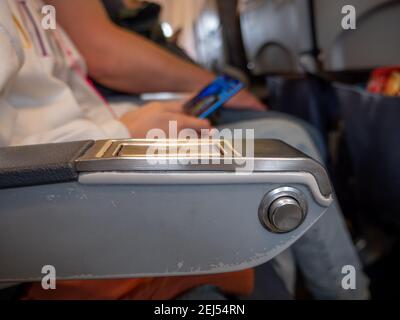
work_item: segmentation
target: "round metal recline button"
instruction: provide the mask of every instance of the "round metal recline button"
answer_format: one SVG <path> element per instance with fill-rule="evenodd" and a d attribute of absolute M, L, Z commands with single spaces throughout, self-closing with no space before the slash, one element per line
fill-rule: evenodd
<path fill-rule="evenodd" d="M 291 187 L 281 187 L 271 191 L 264 196 L 259 206 L 258 213 L 260 221 L 265 228 L 271 232 L 276 233 L 286 233 L 291 232 L 301 226 L 307 215 L 308 208 L 307 201 L 303 193 L 298 189 Z"/>
<path fill-rule="evenodd" d="M 268 215 L 271 225 L 279 232 L 290 232 L 299 227 L 303 220 L 304 213 L 298 202 L 294 198 L 288 197 L 283 197 L 274 201 L 271 205 L 269 209 Z"/>

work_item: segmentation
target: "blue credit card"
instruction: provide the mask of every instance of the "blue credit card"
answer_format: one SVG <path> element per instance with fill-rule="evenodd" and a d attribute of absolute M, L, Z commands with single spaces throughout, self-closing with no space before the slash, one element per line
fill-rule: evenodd
<path fill-rule="evenodd" d="M 205 88 L 195 97 L 185 104 L 184 108 L 186 113 L 199 118 L 204 119 L 210 116 L 241 90 L 243 89 L 244 85 L 240 81 L 225 75 L 223 76 L 219 76 L 209 85 Z"/>

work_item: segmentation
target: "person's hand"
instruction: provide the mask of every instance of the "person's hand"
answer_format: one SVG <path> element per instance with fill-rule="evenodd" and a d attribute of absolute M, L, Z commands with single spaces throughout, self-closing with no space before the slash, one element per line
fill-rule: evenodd
<path fill-rule="evenodd" d="M 183 103 L 175 101 L 173 102 L 154 102 L 132 111 L 122 116 L 120 120 L 128 129 L 134 138 L 146 138 L 148 132 L 152 129 L 162 129 L 168 136 L 169 128 L 169 121 L 177 121 L 178 131 L 185 129 L 192 129 L 199 131 L 202 129 L 212 129 L 211 125 L 209 121 L 200 119 L 187 115 L 183 111 Z"/>
<path fill-rule="evenodd" d="M 265 111 L 269 108 L 259 100 L 252 94 L 247 90 L 243 90 L 239 93 L 233 98 L 225 104 L 226 107 L 230 109 L 241 109 L 250 110 L 261 111 Z"/>

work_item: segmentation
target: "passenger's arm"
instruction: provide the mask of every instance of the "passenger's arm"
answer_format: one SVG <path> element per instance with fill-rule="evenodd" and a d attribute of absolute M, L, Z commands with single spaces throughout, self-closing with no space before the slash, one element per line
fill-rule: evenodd
<path fill-rule="evenodd" d="M 56 6 L 58 20 L 70 36 L 86 59 L 90 75 L 100 83 L 111 88 L 131 93 L 154 92 L 193 92 L 200 89 L 214 78 L 214 74 L 179 58 L 137 34 L 128 31 L 115 25 L 108 17 L 104 8 L 99 0 L 46 0 L 47 3 Z M 243 92 L 233 101 L 233 105 L 248 105 L 255 109 L 261 110 L 265 107 L 255 98 L 247 92 Z"/>
<path fill-rule="evenodd" d="M 117 26 L 109 19 L 105 10 L 99 0 L 47 0 L 46 2 L 55 6 L 57 10 L 57 20 L 64 28 L 87 60 L 90 74 L 99 82 L 113 88 L 129 92 L 180 91 L 193 91 L 210 81 L 214 77 L 211 73 L 178 58 L 137 34 L 128 31 Z"/>

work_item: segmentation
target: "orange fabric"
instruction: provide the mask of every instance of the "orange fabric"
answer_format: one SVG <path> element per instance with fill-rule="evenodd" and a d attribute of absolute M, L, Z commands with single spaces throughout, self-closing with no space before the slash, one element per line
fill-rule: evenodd
<path fill-rule="evenodd" d="M 118 300 L 122 299 L 137 300 L 166 300 L 173 299 L 189 290 L 202 285 L 213 285 L 218 287 L 225 293 L 236 295 L 249 295 L 253 291 L 254 285 L 254 271 L 250 269 L 244 271 L 232 273 L 214 275 L 181 277 L 151 278 L 141 279 L 119 280 L 97 280 L 75 281 L 58 281 L 56 285 L 56 290 L 43 290 L 40 283 L 32 284 L 25 295 L 24 299 L 35 300 Z"/>

